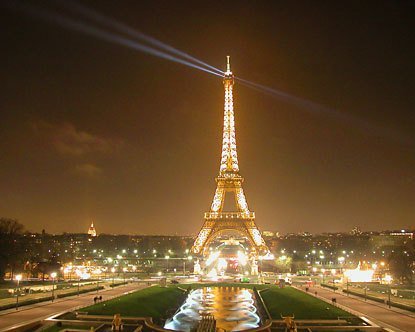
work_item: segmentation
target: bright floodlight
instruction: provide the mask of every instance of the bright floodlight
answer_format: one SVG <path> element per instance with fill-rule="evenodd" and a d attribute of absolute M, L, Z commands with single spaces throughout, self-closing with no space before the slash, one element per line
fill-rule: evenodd
<path fill-rule="evenodd" d="M 18 275 L 16 275 L 15 278 L 18 282 L 19 281 L 22 279 L 22 275 L 20 274 Z"/>
<path fill-rule="evenodd" d="M 51 275 L 51 276 L 53 279 L 56 278 L 57 274 L 56 272 L 52 272 Z"/>

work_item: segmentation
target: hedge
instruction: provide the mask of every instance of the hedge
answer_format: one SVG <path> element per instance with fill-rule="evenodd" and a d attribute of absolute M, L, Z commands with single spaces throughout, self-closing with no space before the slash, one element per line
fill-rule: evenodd
<path fill-rule="evenodd" d="M 328 288 L 333 290 L 337 290 L 339 289 L 338 287 L 327 284 L 323 284 L 322 282 L 321 287 L 323 287 Z"/>
<path fill-rule="evenodd" d="M 34 304 L 48 301 L 52 301 L 52 296 L 45 296 L 47 297 L 42 297 L 38 298 L 19 301 L 19 307 Z M 77 295 L 78 293 L 77 291 L 73 291 L 75 292 L 71 292 L 62 294 L 57 294 L 55 298 L 63 298 L 65 297 Z M 0 311 L 3 310 L 11 309 L 16 307 L 16 303 L 11 303 L 4 305 L 0 306 Z M 96 287 L 92 289 L 84 289 L 79 291 L 79 294 L 95 291 L 97 290 L 97 287 Z M 104 289 L 104 287 L 99 285 L 98 290 L 100 290 Z"/>
<path fill-rule="evenodd" d="M 370 295 L 365 295 L 361 293 L 343 289 L 343 292 L 347 294 L 347 293 L 353 295 L 371 300 L 379 303 L 388 304 L 388 301 L 385 299 L 377 297 Z M 395 307 L 413 312 L 415 312 L 415 307 L 408 305 L 403 304 L 392 301 L 390 301 L 390 305 Z"/>
<path fill-rule="evenodd" d="M 27 305 L 39 303 L 52 300 L 52 296 L 46 296 L 48 297 L 43 297 L 34 299 L 26 300 L 19 302 L 19 307 Z M 16 307 L 16 303 L 11 303 L 4 305 L 0 306 L 0 310 L 4 310 L 11 309 Z"/>
<path fill-rule="evenodd" d="M 110 287 L 115 287 L 128 284 L 128 282 L 122 282 L 118 283 L 110 284 Z"/>
<path fill-rule="evenodd" d="M 79 291 L 79 294 L 95 291 L 104 289 L 104 287 L 103 286 L 99 286 L 91 289 L 84 289 Z M 60 294 L 57 295 L 57 298 L 62 298 L 77 295 L 78 293 L 78 291 L 74 291 L 72 292 L 71 292 Z"/>

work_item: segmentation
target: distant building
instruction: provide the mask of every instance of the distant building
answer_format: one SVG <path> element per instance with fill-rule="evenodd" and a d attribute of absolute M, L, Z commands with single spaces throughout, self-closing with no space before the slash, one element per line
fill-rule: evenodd
<path fill-rule="evenodd" d="M 399 231 L 391 232 L 390 235 L 393 236 L 400 236 L 407 237 L 412 240 L 413 238 L 414 240 L 414 232 L 410 231 L 407 231 L 402 229 L 402 230 L 398 232 Z"/>
<path fill-rule="evenodd" d="M 87 233 L 89 236 L 96 237 L 97 235 L 93 222 L 92 222 L 89 228 Z"/>
<path fill-rule="evenodd" d="M 353 235 L 361 235 L 362 233 L 362 232 L 359 226 L 355 226 L 351 231 L 350 234 Z"/>
<path fill-rule="evenodd" d="M 262 233 L 263 236 L 267 237 L 271 237 L 275 235 L 276 234 L 272 231 L 270 231 L 264 230 Z"/>

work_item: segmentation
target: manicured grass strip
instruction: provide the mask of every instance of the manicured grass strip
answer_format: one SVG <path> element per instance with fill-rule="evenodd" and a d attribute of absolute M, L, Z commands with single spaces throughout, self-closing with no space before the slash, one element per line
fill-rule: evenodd
<path fill-rule="evenodd" d="M 123 316 L 138 317 L 152 317 L 157 319 L 166 316 L 166 312 L 169 310 L 175 309 L 185 300 L 184 292 L 176 287 L 165 287 L 153 286 L 127 295 L 84 308 L 80 311 L 93 315 L 114 315 L 115 313 L 119 313 Z"/>
<path fill-rule="evenodd" d="M 82 289 L 78 292 L 79 291 L 74 291 L 63 293 L 57 294 L 57 298 L 60 298 L 72 296 L 85 293 L 91 292 L 99 290 L 103 290 L 105 288 L 102 286 L 97 287 L 88 289 Z"/>
<path fill-rule="evenodd" d="M 24 305 L 29 305 L 44 302 L 53 300 L 51 296 L 47 296 L 45 297 L 37 298 L 28 300 L 20 301 L 19 299 L 19 307 L 26 306 Z M 0 306 L 0 310 L 4 310 L 8 309 L 15 308 L 16 304 L 14 303 L 10 303 L 5 305 Z"/>
<path fill-rule="evenodd" d="M 112 287 L 118 287 L 119 286 L 128 284 L 128 282 L 121 282 L 117 283 L 110 284 L 110 287 L 114 288 Z"/>
<path fill-rule="evenodd" d="M 295 319 L 336 319 L 339 317 L 354 317 L 353 315 L 327 303 L 311 295 L 302 292 L 291 287 L 279 288 L 272 286 L 267 290 L 260 292 L 265 304 L 273 319 L 281 319 L 280 313 L 284 316 L 295 314 Z"/>
<path fill-rule="evenodd" d="M 366 294 L 366 296 L 362 293 L 343 289 L 343 292 L 347 294 L 348 293 L 359 297 L 364 298 L 381 303 L 387 304 L 389 300 L 382 298 L 378 297 L 369 295 Z M 413 312 L 415 312 L 415 307 L 401 303 L 391 301 L 391 306 L 406 310 Z"/>
<path fill-rule="evenodd" d="M 334 290 L 338 290 L 338 287 L 337 286 L 333 286 L 328 284 L 324 284 L 322 282 L 320 286 L 323 287 L 328 288 Z"/>

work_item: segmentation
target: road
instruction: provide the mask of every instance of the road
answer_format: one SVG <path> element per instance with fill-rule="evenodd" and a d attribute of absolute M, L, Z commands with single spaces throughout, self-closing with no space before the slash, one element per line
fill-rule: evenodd
<path fill-rule="evenodd" d="M 44 319 L 50 316 L 73 309 L 93 304 L 93 299 L 96 295 L 96 292 L 86 293 L 79 296 L 58 299 L 53 302 L 43 303 L 22 307 L 17 311 L 13 309 L 0 312 L 0 332 L 5 331 L 11 328 L 19 325 L 23 325 L 32 321 Z M 147 287 L 147 286 L 143 284 L 131 283 L 126 285 L 100 291 L 99 293 L 103 298 L 103 300 L 114 297 L 120 296 L 126 293 Z"/>
<path fill-rule="evenodd" d="M 359 313 L 373 322 L 383 327 L 389 328 L 397 332 L 403 331 L 407 332 L 411 332 L 415 331 L 415 315 L 400 309 L 389 309 L 384 305 L 375 303 L 352 297 L 342 294 L 338 291 L 336 292 L 320 287 L 311 287 L 309 291 L 312 294 L 317 291 L 318 296 L 326 299 L 330 301 L 335 296 L 337 303 Z"/>

